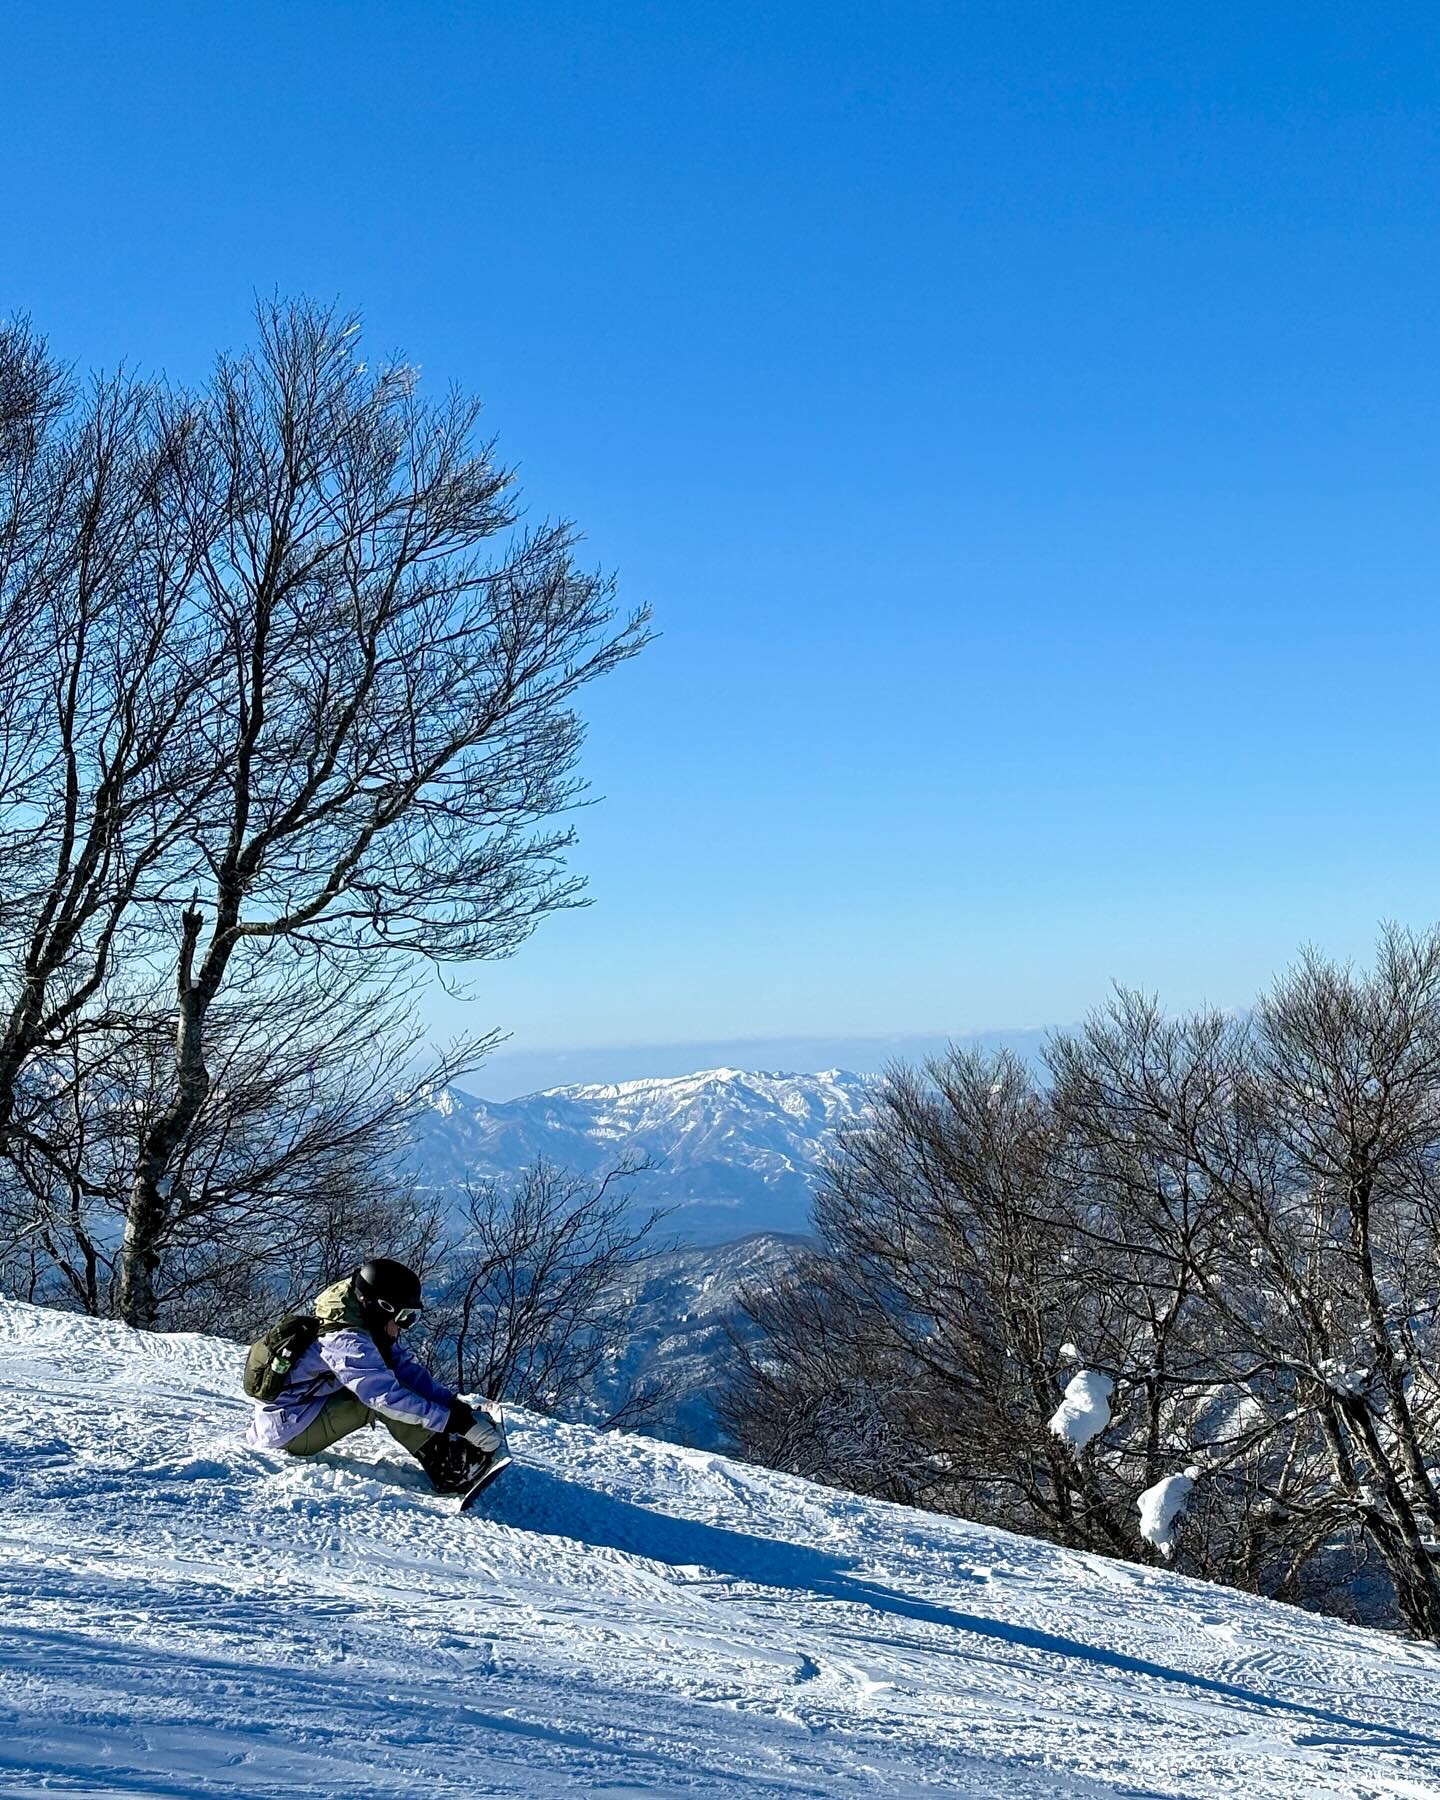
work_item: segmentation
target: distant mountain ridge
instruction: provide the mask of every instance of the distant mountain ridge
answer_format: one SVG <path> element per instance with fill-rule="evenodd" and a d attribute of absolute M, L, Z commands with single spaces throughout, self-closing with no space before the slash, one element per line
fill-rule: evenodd
<path fill-rule="evenodd" d="M 508 1179 L 539 1159 L 598 1177 L 627 1156 L 645 1158 L 655 1166 L 634 1182 L 634 1202 L 641 1209 L 659 1205 L 673 1209 L 667 1228 L 688 1242 L 719 1242 L 758 1232 L 805 1232 L 823 1159 L 839 1128 L 863 1120 L 869 1106 L 870 1082 L 864 1077 L 837 1068 L 814 1074 L 756 1072 L 721 1067 L 684 1076 L 557 1087 L 506 1102 L 485 1101 L 451 1087 L 436 1093 L 416 1132 L 416 1163 L 425 1186 L 457 1193 L 467 1180 Z"/>
<path fill-rule="evenodd" d="M 628 1284 L 635 1299 L 626 1351 L 610 1370 L 599 1396 L 606 1405 L 617 1409 L 629 1391 L 657 1384 L 666 1392 L 662 1405 L 639 1426 L 644 1433 L 707 1449 L 731 1448 L 716 1416 L 716 1402 L 735 1365 L 730 1333 L 750 1342 L 757 1335 L 738 1304 L 746 1286 L 765 1288 L 790 1271 L 813 1241 L 799 1236 L 760 1232 L 725 1244 L 684 1245 L 650 1256 Z"/>

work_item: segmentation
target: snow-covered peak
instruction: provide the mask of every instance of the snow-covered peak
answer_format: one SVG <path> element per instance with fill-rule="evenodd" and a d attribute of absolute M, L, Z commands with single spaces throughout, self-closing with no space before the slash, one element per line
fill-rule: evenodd
<path fill-rule="evenodd" d="M 1191 1580 L 833 1491 L 691 1450 L 515 1415 L 515 1464 L 472 1515 L 458 1515 L 383 1430 L 362 1431 L 308 1462 L 243 1448 L 238 1345 L 186 1335 L 150 1335 L 0 1300 L 0 1794 L 213 1796 L 215 1800 L 465 1800 L 481 1791 L 531 1800 L 598 1794 L 724 1800 L 766 1797 L 1033 1800 L 1144 1794 L 1210 1800 L 1345 1800 L 1440 1793 L 1440 1653 Z"/>
<path fill-rule="evenodd" d="M 837 1069 L 809 1075 L 790 1071 L 748 1071 L 724 1067 L 678 1076 L 637 1078 L 615 1083 L 573 1084 L 542 1090 L 533 1098 L 560 1098 L 590 1101 L 661 1103 L 685 1103 L 708 1091 L 744 1089 L 752 1094 L 774 1099 L 792 1091 L 813 1092 L 865 1088 L 867 1078 Z"/>
<path fill-rule="evenodd" d="M 539 1157 L 587 1173 L 598 1173 L 627 1158 L 652 1165 L 636 1200 L 676 1208 L 675 1221 L 685 1236 L 730 1239 L 748 1231 L 804 1231 L 822 1165 L 837 1130 L 864 1117 L 870 1101 L 868 1079 L 836 1068 L 819 1074 L 739 1070 L 725 1066 L 682 1076 L 560 1086 L 504 1103 L 485 1101 L 451 1090 L 455 1106 L 443 1115 L 435 1108 L 420 1129 L 421 1178 L 440 1189 L 478 1178 L 508 1178 Z"/>

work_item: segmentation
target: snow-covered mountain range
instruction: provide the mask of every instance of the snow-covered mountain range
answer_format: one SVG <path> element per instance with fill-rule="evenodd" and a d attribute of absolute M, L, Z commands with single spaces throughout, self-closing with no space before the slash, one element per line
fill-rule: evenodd
<path fill-rule="evenodd" d="M 539 1159 L 597 1178 L 628 1159 L 652 1165 L 628 1186 L 635 1213 L 667 1209 L 651 1255 L 636 1276 L 636 1302 L 627 1354 L 609 1373 L 604 1398 L 617 1405 L 634 1384 L 662 1383 L 672 1395 L 647 1421 L 646 1430 L 709 1449 L 722 1445 L 713 1402 L 731 1361 L 726 1325 L 734 1323 L 740 1287 L 773 1276 L 794 1259 L 804 1241 L 821 1163 L 838 1127 L 862 1120 L 870 1100 L 867 1080 L 852 1073 L 776 1074 L 721 1068 L 679 1077 L 559 1087 L 498 1104 L 449 1087 L 434 1093 L 416 1136 L 416 1168 L 423 1186 L 443 1196 L 460 1196 L 467 1181 L 510 1180 Z"/>
<path fill-rule="evenodd" d="M 507 1102 L 481 1100 L 452 1087 L 436 1093 L 417 1130 L 416 1159 L 425 1185 L 453 1193 L 468 1179 L 509 1178 L 539 1158 L 588 1174 L 603 1174 L 627 1156 L 655 1164 L 631 1189 L 638 1208 L 662 1205 L 674 1209 L 666 1229 L 691 1242 L 729 1240 L 760 1231 L 805 1232 L 819 1164 L 836 1128 L 862 1118 L 869 1100 L 866 1078 L 836 1069 L 818 1074 L 773 1074 L 717 1069 L 680 1077 L 558 1087 Z"/>
<path fill-rule="evenodd" d="M 518 1415 L 511 1422 L 516 1464 L 468 1516 L 430 1491 L 419 1469 L 382 1430 L 363 1431 L 310 1462 L 244 1448 L 239 1346 L 192 1335 L 161 1335 L 0 1300 L 0 1795 L 166 1796 L 173 1800 L 460 1800 L 597 1795 L 652 1800 L 923 1800 L 1099 1800 L 1129 1795 L 1194 1800 L 1415 1800 L 1440 1793 L 1440 1651 L 1173 1575 L 852 1496 L 692 1450 Z"/>

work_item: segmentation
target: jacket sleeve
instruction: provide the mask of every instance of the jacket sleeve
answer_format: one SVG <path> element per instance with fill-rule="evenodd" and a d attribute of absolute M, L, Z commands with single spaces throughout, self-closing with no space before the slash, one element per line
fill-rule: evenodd
<path fill-rule="evenodd" d="M 433 1432 L 444 1431 L 448 1422 L 448 1401 L 443 1403 L 406 1385 L 403 1376 L 387 1364 L 369 1335 L 349 1328 L 323 1335 L 317 1342 L 322 1358 L 337 1379 L 369 1408 L 399 1422 L 417 1425 Z M 413 1358 L 408 1359 L 409 1366 L 418 1367 Z"/>
<path fill-rule="evenodd" d="M 422 1396 L 436 1402 L 448 1410 L 451 1402 L 456 1396 L 451 1390 L 437 1380 L 431 1372 L 397 1340 L 392 1352 L 392 1365 L 396 1374 L 405 1385 Z"/>

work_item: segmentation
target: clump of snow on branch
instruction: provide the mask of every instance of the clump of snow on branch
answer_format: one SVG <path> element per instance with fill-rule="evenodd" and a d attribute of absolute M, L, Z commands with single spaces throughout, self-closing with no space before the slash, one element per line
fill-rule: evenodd
<path fill-rule="evenodd" d="M 1368 1381 L 1367 1371 L 1351 1368 L 1340 1359 L 1331 1357 L 1322 1360 L 1319 1365 L 1319 1373 L 1329 1387 L 1337 1393 L 1356 1395 L 1363 1393 Z"/>
<path fill-rule="evenodd" d="M 1191 1464 L 1184 1472 L 1166 1477 L 1140 1494 L 1137 1503 L 1140 1516 L 1140 1532 L 1142 1537 L 1157 1548 L 1167 1560 L 1173 1555 L 1175 1532 L 1188 1504 L 1189 1497 L 1200 1474 L 1199 1468 Z"/>
<path fill-rule="evenodd" d="M 1079 1453 L 1107 1427 L 1111 1417 L 1110 1401 L 1114 1391 L 1114 1383 L 1109 1376 L 1082 1369 L 1068 1381 L 1061 1404 L 1049 1421 L 1049 1430 Z"/>

